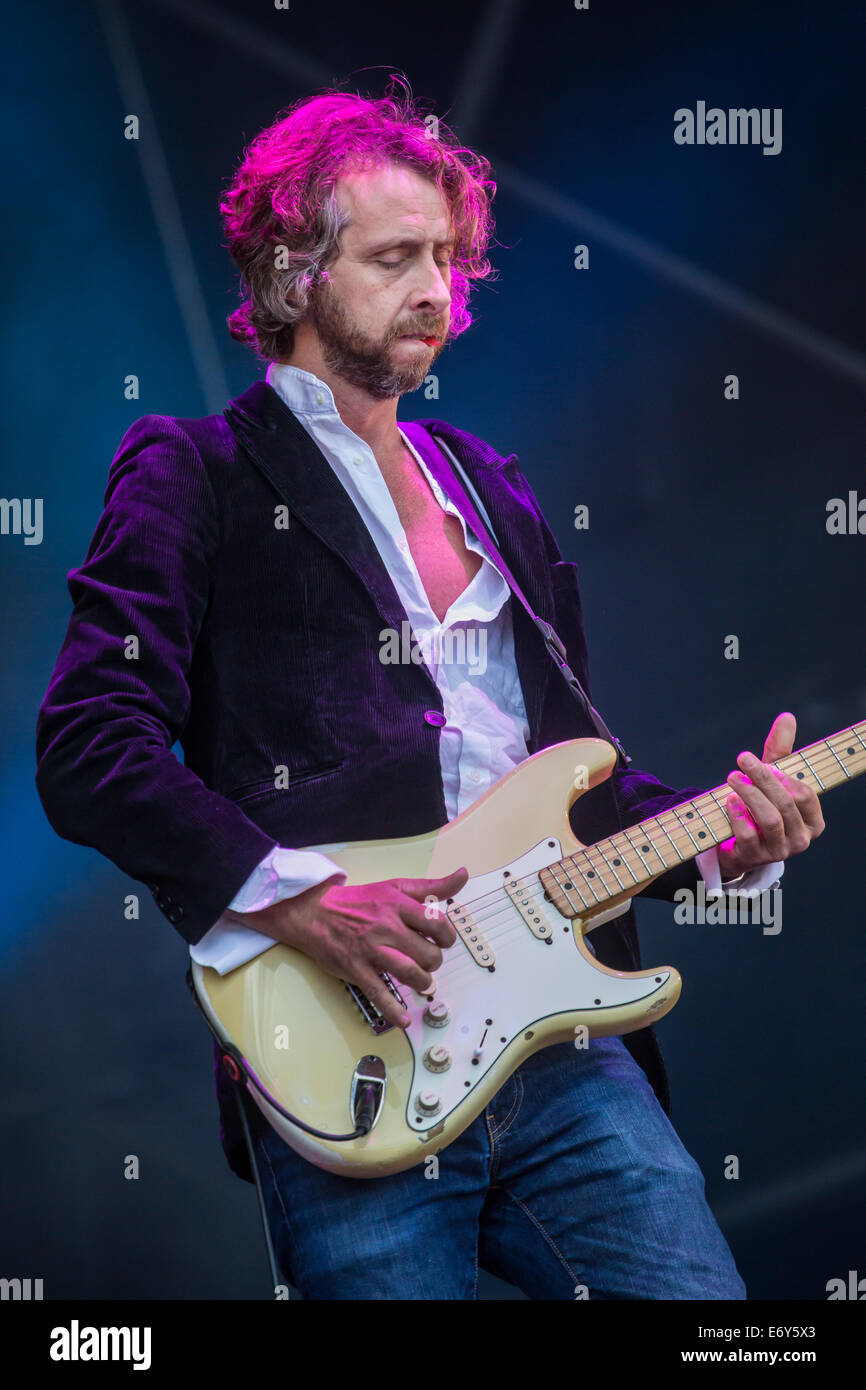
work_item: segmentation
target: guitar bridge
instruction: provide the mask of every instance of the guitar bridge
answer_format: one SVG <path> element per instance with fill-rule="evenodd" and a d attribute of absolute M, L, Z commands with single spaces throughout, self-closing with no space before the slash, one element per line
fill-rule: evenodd
<path fill-rule="evenodd" d="M 346 988 L 370 1026 L 373 1033 L 378 1036 L 392 1029 L 395 1025 L 389 1022 L 377 1007 L 359 987 L 346 983 Z M 391 993 L 400 1005 L 405 1009 L 405 1001 L 388 975 L 383 973 L 381 977 Z"/>

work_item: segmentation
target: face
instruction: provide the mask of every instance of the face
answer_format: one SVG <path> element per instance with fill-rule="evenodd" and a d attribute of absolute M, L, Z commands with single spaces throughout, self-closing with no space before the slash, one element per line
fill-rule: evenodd
<path fill-rule="evenodd" d="M 336 182 L 336 199 L 353 217 L 341 236 L 341 251 L 311 300 L 310 317 L 318 336 L 324 361 L 331 371 L 376 399 L 388 399 L 419 388 L 445 343 L 450 323 L 451 229 L 447 205 L 434 184 L 404 166 L 389 164 L 377 169 L 345 175 Z M 436 337 L 438 345 L 424 343 L 423 336 Z"/>

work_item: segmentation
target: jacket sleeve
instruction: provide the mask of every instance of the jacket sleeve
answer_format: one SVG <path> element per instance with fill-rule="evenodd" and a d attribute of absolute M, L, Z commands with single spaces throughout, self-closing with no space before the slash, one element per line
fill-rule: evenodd
<path fill-rule="evenodd" d="M 128 875 L 147 884 L 164 914 L 187 942 L 194 943 L 211 927 L 261 860 L 277 845 L 229 799 L 209 789 L 170 749 L 185 729 L 190 707 L 189 670 L 209 599 L 211 566 L 219 546 L 219 518 L 211 483 L 194 442 L 173 418 L 149 415 L 135 422 L 124 436 L 109 472 L 102 513 L 83 564 L 67 576 L 74 610 L 36 722 L 37 790 L 50 824 L 61 837 L 96 849 Z"/>
<path fill-rule="evenodd" d="M 556 629 L 560 636 L 565 632 L 575 635 L 567 650 L 567 659 L 591 701 L 591 692 L 588 659 L 576 565 L 563 559 L 560 548 L 525 477 L 521 474 L 521 480 L 542 532 L 549 561 L 556 600 Z M 649 773 L 630 767 L 624 769 L 618 766 L 609 779 L 625 828 L 704 793 L 708 788 L 697 787 L 671 788 Z M 641 892 L 644 896 L 673 902 L 675 891 L 684 888 L 694 890 L 701 875 L 693 858 L 679 863 L 649 883 Z"/>

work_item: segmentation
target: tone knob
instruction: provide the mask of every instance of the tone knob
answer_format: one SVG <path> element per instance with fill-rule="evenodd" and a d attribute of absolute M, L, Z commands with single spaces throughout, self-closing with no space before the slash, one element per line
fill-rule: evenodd
<path fill-rule="evenodd" d="M 427 1115 L 432 1115 L 437 1113 L 441 1106 L 440 1096 L 437 1092 L 431 1089 L 425 1089 L 419 1093 L 416 1099 L 416 1106 L 419 1111 Z"/>
<path fill-rule="evenodd" d="M 443 1027 L 448 1024 L 450 1017 L 447 1006 L 444 1001 L 438 1000 L 433 1000 L 425 1009 L 423 1013 L 423 1021 L 432 1027 Z"/>
<path fill-rule="evenodd" d="M 424 1055 L 424 1065 L 433 1072 L 441 1072 L 446 1070 L 450 1067 L 452 1059 L 450 1052 L 443 1044 L 436 1044 L 428 1048 Z"/>

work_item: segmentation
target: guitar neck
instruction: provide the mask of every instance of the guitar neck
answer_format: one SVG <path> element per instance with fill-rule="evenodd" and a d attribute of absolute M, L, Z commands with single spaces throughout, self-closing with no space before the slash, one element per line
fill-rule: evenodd
<path fill-rule="evenodd" d="M 544 886 L 560 911 L 569 916 L 590 914 L 618 899 L 635 894 L 664 872 L 731 837 L 732 829 L 724 806 L 732 788 L 726 783 L 581 850 L 547 867 L 540 875 Z M 790 779 L 807 782 L 819 794 L 866 771 L 866 720 L 858 723 L 772 763 Z"/>

